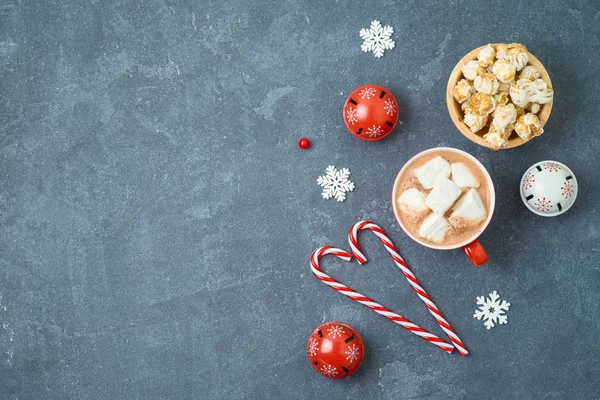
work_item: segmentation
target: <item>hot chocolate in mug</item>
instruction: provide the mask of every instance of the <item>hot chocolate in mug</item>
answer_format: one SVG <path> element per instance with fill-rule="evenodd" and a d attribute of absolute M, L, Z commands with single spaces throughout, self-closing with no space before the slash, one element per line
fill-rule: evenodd
<path fill-rule="evenodd" d="M 492 217 L 495 205 L 495 193 L 492 180 L 486 169 L 475 157 L 461 150 L 447 147 L 437 147 L 420 152 L 405 163 L 396 177 L 392 192 L 393 213 L 401 229 L 414 241 L 428 248 L 439 250 L 449 250 L 461 248 L 473 264 L 478 267 L 488 262 L 488 256 L 478 239 L 488 225 Z M 411 213 L 400 206 L 398 199 L 406 190 L 412 190 L 411 200 L 418 211 Z M 444 231 L 442 240 L 435 242 L 426 238 L 427 232 L 423 222 L 430 218 L 436 222 L 428 221 L 429 232 L 437 233 Z M 479 216 L 474 220 L 465 220 L 473 215 Z M 485 211 L 478 210 L 482 205 Z M 430 210 L 432 206 L 438 213 Z M 424 208 L 425 202 L 429 208 Z M 420 169 L 426 164 L 426 168 Z M 437 208 L 441 203 L 441 209 Z"/>

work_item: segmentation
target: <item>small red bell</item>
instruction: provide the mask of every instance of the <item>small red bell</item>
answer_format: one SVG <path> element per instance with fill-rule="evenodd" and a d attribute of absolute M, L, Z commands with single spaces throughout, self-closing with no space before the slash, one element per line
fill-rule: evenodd
<path fill-rule="evenodd" d="M 347 377 L 355 372 L 361 364 L 364 354 L 364 346 L 360 335 L 350 326 L 340 322 L 329 322 L 319 326 L 310 336 L 307 347 L 307 352 L 308 358 L 313 368 L 320 374 L 326 377 L 335 379 Z"/>
<path fill-rule="evenodd" d="M 389 90 L 377 85 L 365 85 L 354 90 L 348 97 L 344 105 L 343 112 L 344 121 L 348 129 L 353 135 L 362 140 L 371 141 L 382 139 L 391 133 L 397 124 L 399 115 L 399 108 L 396 100 Z"/>

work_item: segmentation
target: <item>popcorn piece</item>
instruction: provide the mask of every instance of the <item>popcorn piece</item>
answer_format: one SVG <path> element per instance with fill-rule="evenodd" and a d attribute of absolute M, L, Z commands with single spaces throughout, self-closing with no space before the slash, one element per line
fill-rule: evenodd
<path fill-rule="evenodd" d="M 543 104 L 549 103 L 553 100 L 553 96 L 554 92 L 551 88 L 548 88 L 529 96 L 529 100 L 534 103 Z"/>
<path fill-rule="evenodd" d="M 436 180 L 433 188 L 427 197 L 425 201 L 428 207 L 437 214 L 442 215 L 447 211 L 462 193 L 461 188 L 448 178 L 440 178 Z"/>
<path fill-rule="evenodd" d="M 511 84 L 514 82 L 512 81 L 508 82 L 500 82 L 499 85 L 498 91 L 501 92 L 507 92 L 510 90 Z"/>
<path fill-rule="evenodd" d="M 444 239 L 446 234 L 449 230 L 450 226 L 446 220 L 443 216 L 432 213 L 424 220 L 419 229 L 419 235 L 424 238 L 433 242 L 438 243 L 442 242 Z"/>
<path fill-rule="evenodd" d="M 453 93 L 455 100 L 461 104 L 470 99 L 471 95 L 475 94 L 475 90 L 471 84 L 467 79 L 461 79 L 454 88 Z"/>
<path fill-rule="evenodd" d="M 487 46 L 481 49 L 478 53 L 478 55 L 479 65 L 483 67 L 487 67 L 493 64 L 495 56 L 495 51 L 493 47 L 489 44 Z"/>
<path fill-rule="evenodd" d="M 413 171 L 413 175 L 418 179 L 420 183 L 425 189 L 429 189 L 433 188 L 435 183 L 436 179 L 441 178 L 447 178 L 450 174 L 451 170 L 450 165 L 445 159 L 440 156 L 438 156 Z"/>
<path fill-rule="evenodd" d="M 529 102 L 528 88 L 531 81 L 523 79 L 513 84 L 510 89 L 510 95 L 513 102 L 517 107 L 525 108 Z"/>
<path fill-rule="evenodd" d="M 465 78 L 472 81 L 480 74 L 486 73 L 485 68 L 479 65 L 479 62 L 475 60 L 472 60 L 468 62 L 461 68 L 461 70 Z"/>
<path fill-rule="evenodd" d="M 499 81 L 503 83 L 507 83 L 511 81 L 515 78 L 516 72 L 516 67 L 510 63 L 505 60 L 498 60 L 493 64 L 492 71 L 493 73 Z"/>
<path fill-rule="evenodd" d="M 498 45 L 496 52 L 496 58 L 501 59 L 508 61 L 516 67 L 517 71 L 521 71 L 529 61 L 529 55 L 526 47 L 521 44 L 515 43 L 507 45 Z"/>
<path fill-rule="evenodd" d="M 463 163 L 451 163 L 452 176 L 452 180 L 461 188 L 466 187 L 479 187 L 479 183 L 476 178 L 472 175 L 467 166 Z"/>
<path fill-rule="evenodd" d="M 493 117 L 492 124 L 497 131 L 503 131 L 508 125 L 516 122 L 517 116 L 517 112 L 515 106 L 512 104 L 508 104 L 504 105 L 497 105 L 493 113 Z"/>
<path fill-rule="evenodd" d="M 483 220 L 486 216 L 486 209 L 476 189 L 471 189 L 459 199 L 453 209 L 453 211 L 449 218 L 450 224 L 456 228 L 460 229 L 477 224 Z"/>
<path fill-rule="evenodd" d="M 497 107 L 501 105 L 506 105 L 510 100 L 510 96 L 508 92 L 509 91 L 499 91 L 498 93 L 494 95 L 495 102 Z"/>
<path fill-rule="evenodd" d="M 530 113 L 537 114 L 540 110 L 540 104 L 531 102 L 527 105 L 526 110 L 532 112 Z"/>
<path fill-rule="evenodd" d="M 481 93 L 475 93 L 470 99 L 467 104 L 465 108 L 465 112 L 473 114 L 480 116 L 486 116 L 490 114 L 494 110 L 496 106 L 495 99 L 491 96 L 487 94 Z"/>
<path fill-rule="evenodd" d="M 518 118 L 514 128 L 517 133 L 522 139 L 527 140 L 531 139 L 532 137 L 541 135 L 543 132 L 540 121 L 536 115 L 531 113 L 528 113 Z"/>
<path fill-rule="evenodd" d="M 483 137 L 488 144 L 490 148 L 495 150 L 499 149 L 508 145 L 508 140 L 514 128 L 515 127 L 511 124 L 502 130 L 498 130 L 491 124 L 489 131 Z"/>
<path fill-rule="evenodd" d="M 488 119 L 488 115 L 481 116 L 468 112 L 464 114 L 463 122 L 469 127 L 471 131 L 475 133 L 482 129 L 487 123 Z"/>
<path fill-rule="evenodd" d="M 537 93 L 546 89 L 547 89 L 547 85 L 543 79 L 537 79 L 533 81 L 527 80 L 528 79 L 523 79 L 518 81 L 517 82 L 517 83 L 521 82 L 521 85 L 526 88 L 528 95 L 531 96 Z"/>
<path fill-rule="evenodd" d="M 539 78 L 540 78 L 541 75 L 539 71 L 536 67 L 531 65 L 526 65 L 521 71 L 518 77 L 518 79 L 527 79 L 533 81 Z"/>
<path fill-rule="evenodd" d="M 475 77 L 474 82 L 474 87 L 478 92 L 487 94 L 492 95 L 497 93 L 499 87 L 499 83 L 496 77 L 492 73 L 486 72 Z"/>
<path fill-rule="evenodd" d="M 401 210 L 407 213 L 421 213 L 428 210 L 428 207 L 425 202 L 425 194 L 417 189 L 415 188 L 409 188 L 401 194 L 398 200 L 398 204 Z"/>

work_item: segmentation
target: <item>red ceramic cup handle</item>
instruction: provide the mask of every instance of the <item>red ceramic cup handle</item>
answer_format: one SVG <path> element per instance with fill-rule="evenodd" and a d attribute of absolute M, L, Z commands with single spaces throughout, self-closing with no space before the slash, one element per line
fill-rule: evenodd
<path fill-rule="evenodd" d="M 462 247 L 463 251 L 472 263 L 477 267 L 484 265 L 488 260 L 488 256 L 486 252 L 480 242 L 477 239 L 472 242 Z"/>

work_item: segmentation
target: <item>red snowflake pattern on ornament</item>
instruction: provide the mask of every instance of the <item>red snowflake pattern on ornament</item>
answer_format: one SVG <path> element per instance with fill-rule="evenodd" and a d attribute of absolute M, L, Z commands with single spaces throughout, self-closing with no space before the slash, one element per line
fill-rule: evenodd
<path fill-rule="evenodd" d="M 540 211 L 547 212 L 551 210 L 552 206 L 551 201 L 544 197 L 542 198 L 537 198 L 535 205 L 536 209 Z"/>
<path fill-rule="evenodd" d="M 565 181 L 561 187 L 562 195 L 563 197 L 568 198 L 572 196 L 574 192 L 574 188 L 572 183 L 569 181 Z"/>
<path fill-rule="evenodd" d="M 551 172 L 557 172 L 561 169 L 560 165 L 559 165 L 555 163 L 547 163 L 543 164 L 543 169 L 548 171 Z"/>
<path fill-rule="evenodd" d="M 523 189 L 526 190 L 527 190 L 533 187 L 533 183 L 535 182 L 535 176 L 533 173 L 529 172 L 529 174 L 528 172 L 523 180 Z"/>

